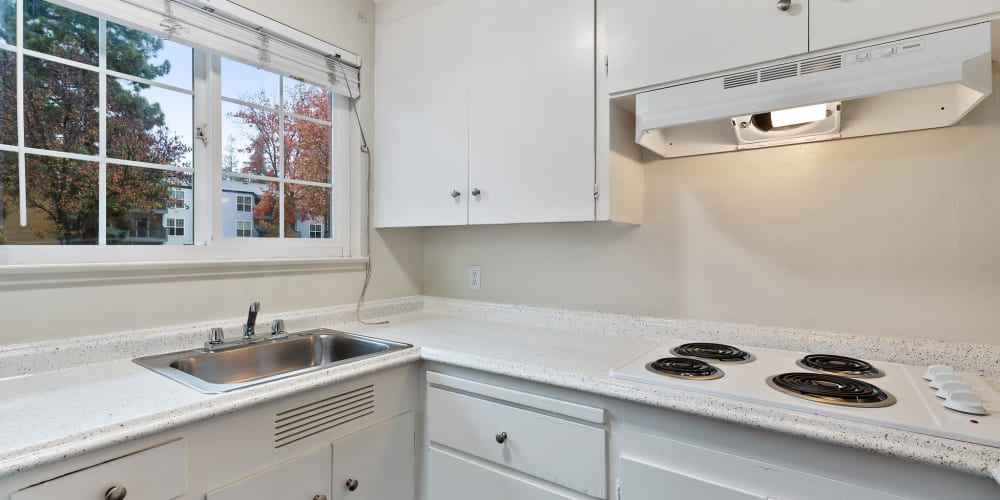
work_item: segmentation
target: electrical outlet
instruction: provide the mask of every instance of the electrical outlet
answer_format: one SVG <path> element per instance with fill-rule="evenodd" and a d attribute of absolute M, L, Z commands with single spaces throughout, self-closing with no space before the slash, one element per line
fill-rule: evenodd
<path fill-rule="evenodd" d="M 481 269 L 479 265 L 470 265 L 469 268 L 469 285 L 470 289 L 477 290 L 481 289 Z"/>

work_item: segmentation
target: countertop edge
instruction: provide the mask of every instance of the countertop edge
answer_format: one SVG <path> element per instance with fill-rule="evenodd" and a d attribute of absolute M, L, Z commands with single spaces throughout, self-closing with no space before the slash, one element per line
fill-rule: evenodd
<path fill-rule="evenodd" d="M 19 472 L 32 469 L 102 449 L 136 440 L 218 416 L 255 406 L 268 401 L 305 392 L 399 366 L 422 361 L 420 346 L 415 346 L 406 349 L 350 364 L 282 380 L 284 384 L 267 383 L 217 395 L 196 403 L 93 429 L 89 431 L 65 436 L 59 439 L 30 445 L 25 447 L 8 451 L 0 456 L 0 479 L 8 477 Z"/>

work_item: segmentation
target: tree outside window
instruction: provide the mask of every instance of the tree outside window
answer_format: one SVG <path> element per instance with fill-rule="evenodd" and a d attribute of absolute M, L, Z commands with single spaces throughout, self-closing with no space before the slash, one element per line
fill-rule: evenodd
<path fill-rule="evenodd" d="M 99 199 L 102 189 L 106 194 L 106 243 L 158 243 L 149 225 L 158 226 L 171 196 L 170 187 L 191 183 L 190 172 L 167 167 L 191 168 L 191 144 L 181 131 L 168 125 L 168 117 L 161 103 L 177 96 L 166 96 L 167 91 L 127 77 L 156 81 L 176 74 L 170 61 L 159 56 L 167 43 L 154 36 L 39 0 L 24 0 L 24 129 L 24 145 L 41 151 L 26 156 L 25 171 L 28 228 L 20 227 L 17 153 L 5 152 L 0 155 L 0 210 L 0 244 L 96 244 L 100 238 Z M 16 56 L 14 52 L 0 47 L 0 143 L 11 146 L 18 145 Z M 115 76 L 106 78 L 106 157 L 165 167 L 155 168 L 115 165 L 111 159 L 106 167 L 107 183 L 100 185 L 97 155 L 100 151 L 100 27 L 105 26 L 107 67 Z M 17 27 L 12 0 L 0 0 L 7 9 L 0 21 L 0 38 L 8 45 L 15 43 Z M 190 87 L 190 62 L 182 63 Z M 66 154 L 95 158 L 91 161 L 68 158 Z M 146 234 L 141 242 L 131 241 L 137 234 Z M 87 66 L 78 67 L 65 63 L 72 61 Z M 44 59 L 38 55 L 53 56 L 55 60 Z"/>

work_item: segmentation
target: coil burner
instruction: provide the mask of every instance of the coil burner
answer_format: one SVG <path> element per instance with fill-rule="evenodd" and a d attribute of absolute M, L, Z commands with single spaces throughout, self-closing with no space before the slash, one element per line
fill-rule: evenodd
<path fill-rule="evenodd" d="M 850 407 L 872 408 L 885 407 L 895 404 L 896 398 L 872 384 L 863 381 L 837 375 L 795 372 L 776 375 L 767 379 L 767 385 L 783 393 L 806 400 L 827 404 Z"/>
<path fill-rule="evenodd" d="M 720 378 L 724 375 L 722 371 L 716 367 L 706 362 L 700 360 L 689 358 L 678 357 L 676 358 L 661 358 L 647 365 L 647 369 L 653 372 L 679 379 L 694 380 L 711 380 Z"/>
<path fill-rule="evenodd" d="M 736 347 L 728 345 L 715 343 L 688 343 L 676 347 L 671 350 L 673 354 L 684 357 L 705 359 L 729 363 L 746 363 L 756 360 L 753 355 Z"/>
<path fill-rule="evenodd" d="M 803 368 L 820 372 L 854 378 L 874 378 L 883 377 L 885 373 L 865 361 L 849 357 L 827 354 L 812 354 L 804 357 L 796 362 L 797 365 Z"/>

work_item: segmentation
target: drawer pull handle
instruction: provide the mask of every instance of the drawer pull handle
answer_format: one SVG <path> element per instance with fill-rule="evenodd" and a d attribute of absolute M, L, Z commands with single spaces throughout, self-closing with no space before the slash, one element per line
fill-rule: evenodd
<path fill-rule="evenodd" d="M 127 493 L 127 489 L 123 486 L 117 485 L 119 486 L 113 486 L 105 492 L 105 500 L 125 500 Z"/>
<path fill-rule="evenodd" d="M 506 432 L 501 432 L 497 434 L 496 434 L 495 438 L 497 442 L 497 443 L 502 444 L 506 442 L 507 438 L 508 437 Z"/>
<path fill-rule="evenodd" d="M 322 494 L 318 494 L 313 497 L 313 500 L 327 500 L 327 496 Z"/>
<path fill-rule="evenodd" d="M 346 485 L 348 490 L 351 491 L 355 491 L 359 486 L 359 482 L 355 479 L 352 478 L 347 480 Z"/>

